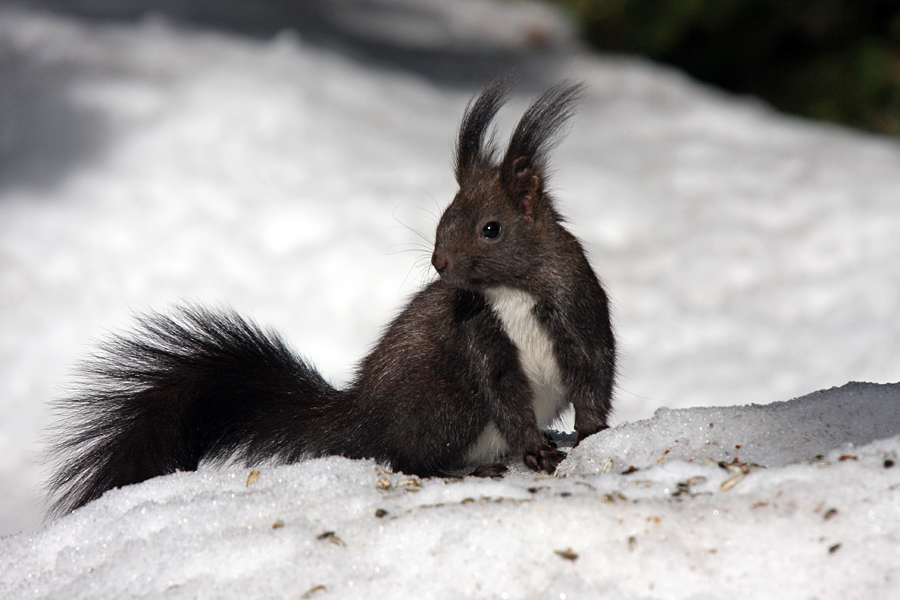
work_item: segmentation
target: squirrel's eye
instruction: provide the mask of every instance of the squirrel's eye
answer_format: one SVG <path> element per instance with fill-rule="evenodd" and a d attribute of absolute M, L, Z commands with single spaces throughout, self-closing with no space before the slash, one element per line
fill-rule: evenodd
<path fill-rule="evenodd" d="M 490 221 L 484 225 L 481 232 L 481 236 L 484 238 L 491 239 L 497 238 L 500 234 L 501 230 L 501 226 L 499 222 L 494 221 Z"/>

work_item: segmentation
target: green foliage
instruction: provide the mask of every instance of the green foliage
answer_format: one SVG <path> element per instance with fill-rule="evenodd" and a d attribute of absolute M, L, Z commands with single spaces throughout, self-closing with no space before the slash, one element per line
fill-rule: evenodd
<path fill-rule="evenodd" d="M 735 92 L 760 95 L 781 110 L 900 136 L 900 0 L 553 0 L 571 10 L 582 26 L 587 40 L 602 51 L 637 53 L 680 67 L 692 75 Z"/>

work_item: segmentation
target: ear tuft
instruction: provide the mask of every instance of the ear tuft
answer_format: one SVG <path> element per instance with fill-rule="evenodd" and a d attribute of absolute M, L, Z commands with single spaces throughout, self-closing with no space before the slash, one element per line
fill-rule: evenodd
<path fill-rule="evenodd" d="M 492 166 L 495 161 L 496 149 L 493 144 L 492 135 L 485 145 L 488 128 L 499 109 L 505 103 L 509 89 L 508 80 L 502 77 L 492 83 L 475 99 L 468 105 L 461 124 L 455 151 L 454 173 L 459 186 L 475 172 Z"/>
<path fill-rule="evenodd" d="M 517 187 L 517 183 L 511 180 L 519 178 L 519 171 L 525 164 L 541 179 L 545 176 L 547 167 L 547 154 L 558 141 L 561 130 L 574 113 L 574 106 L 583 93 L 584 85 L 579 83 L 563 82 L 550 88 L 533 103 L 522 117 L 511 137 L 509 145 L 501 165 L 501 176 L 508 189 Z"/>
<path fill-rule="evenodd" d="M 574 105 L 585 87 L 579 83 L 563 82 L 547 90 L 525 112 L 514 131 L 502 161 L 497 161 L 497 150 L 489 128 L 500 107 L 505 103 L 509 90 L 508 80 L 504 78 L 495 81 L 470 103 L 463 117 L 455 150 L 454 171 L 459 187 L 490 174 L 491 178 L 498 170 L 501 184 L 523 215 L 531 219 L 545 197 L 544 188 L 547 171 L 547 154 L 556 143 L 563 126 L 574 113 Z"/>

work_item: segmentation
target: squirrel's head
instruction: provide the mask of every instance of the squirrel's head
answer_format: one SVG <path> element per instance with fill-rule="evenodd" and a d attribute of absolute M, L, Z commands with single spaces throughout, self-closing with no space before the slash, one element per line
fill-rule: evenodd
<path fill-rule="evenodd" d="M 573 106 L 583 89 L 583 85 L 564 82 L 549 89 L 532 104 L 518 123 L 502 158 L 488 130 L 490 124 L 507 97 L 508 88 L 504 81 L 498 81 L 487 88 L 469 105 L 463 118 L 455 151 L 455 176 L 460 188 L 453 201 L 444 212 L 437 227 L 432 263 L 444 281 L 455 287 L 476 291 L 503 285 L 516 286 L 516 282 L 527 279 L 531 270 L 542 258 L 542 253 L 552 252 L 554 233 L 561 228 L 559 216 L 545 187 L 548 172 L 547 155 L 557 140 L 560 130 L 573 113 Z"/>

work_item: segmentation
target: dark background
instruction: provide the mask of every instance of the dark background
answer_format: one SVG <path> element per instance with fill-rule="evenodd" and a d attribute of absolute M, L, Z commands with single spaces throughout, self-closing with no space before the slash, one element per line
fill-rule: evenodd
<path fill-rule="evenodd" d="M 634 53 L 677 66 L 699 79 L 719 85 L 727 90 L 760 96 L 783 111 L 900 136 L 900 0 L 552 0 L 568 9 L 578 20 L 584 36 L 597 50 Z"/>

